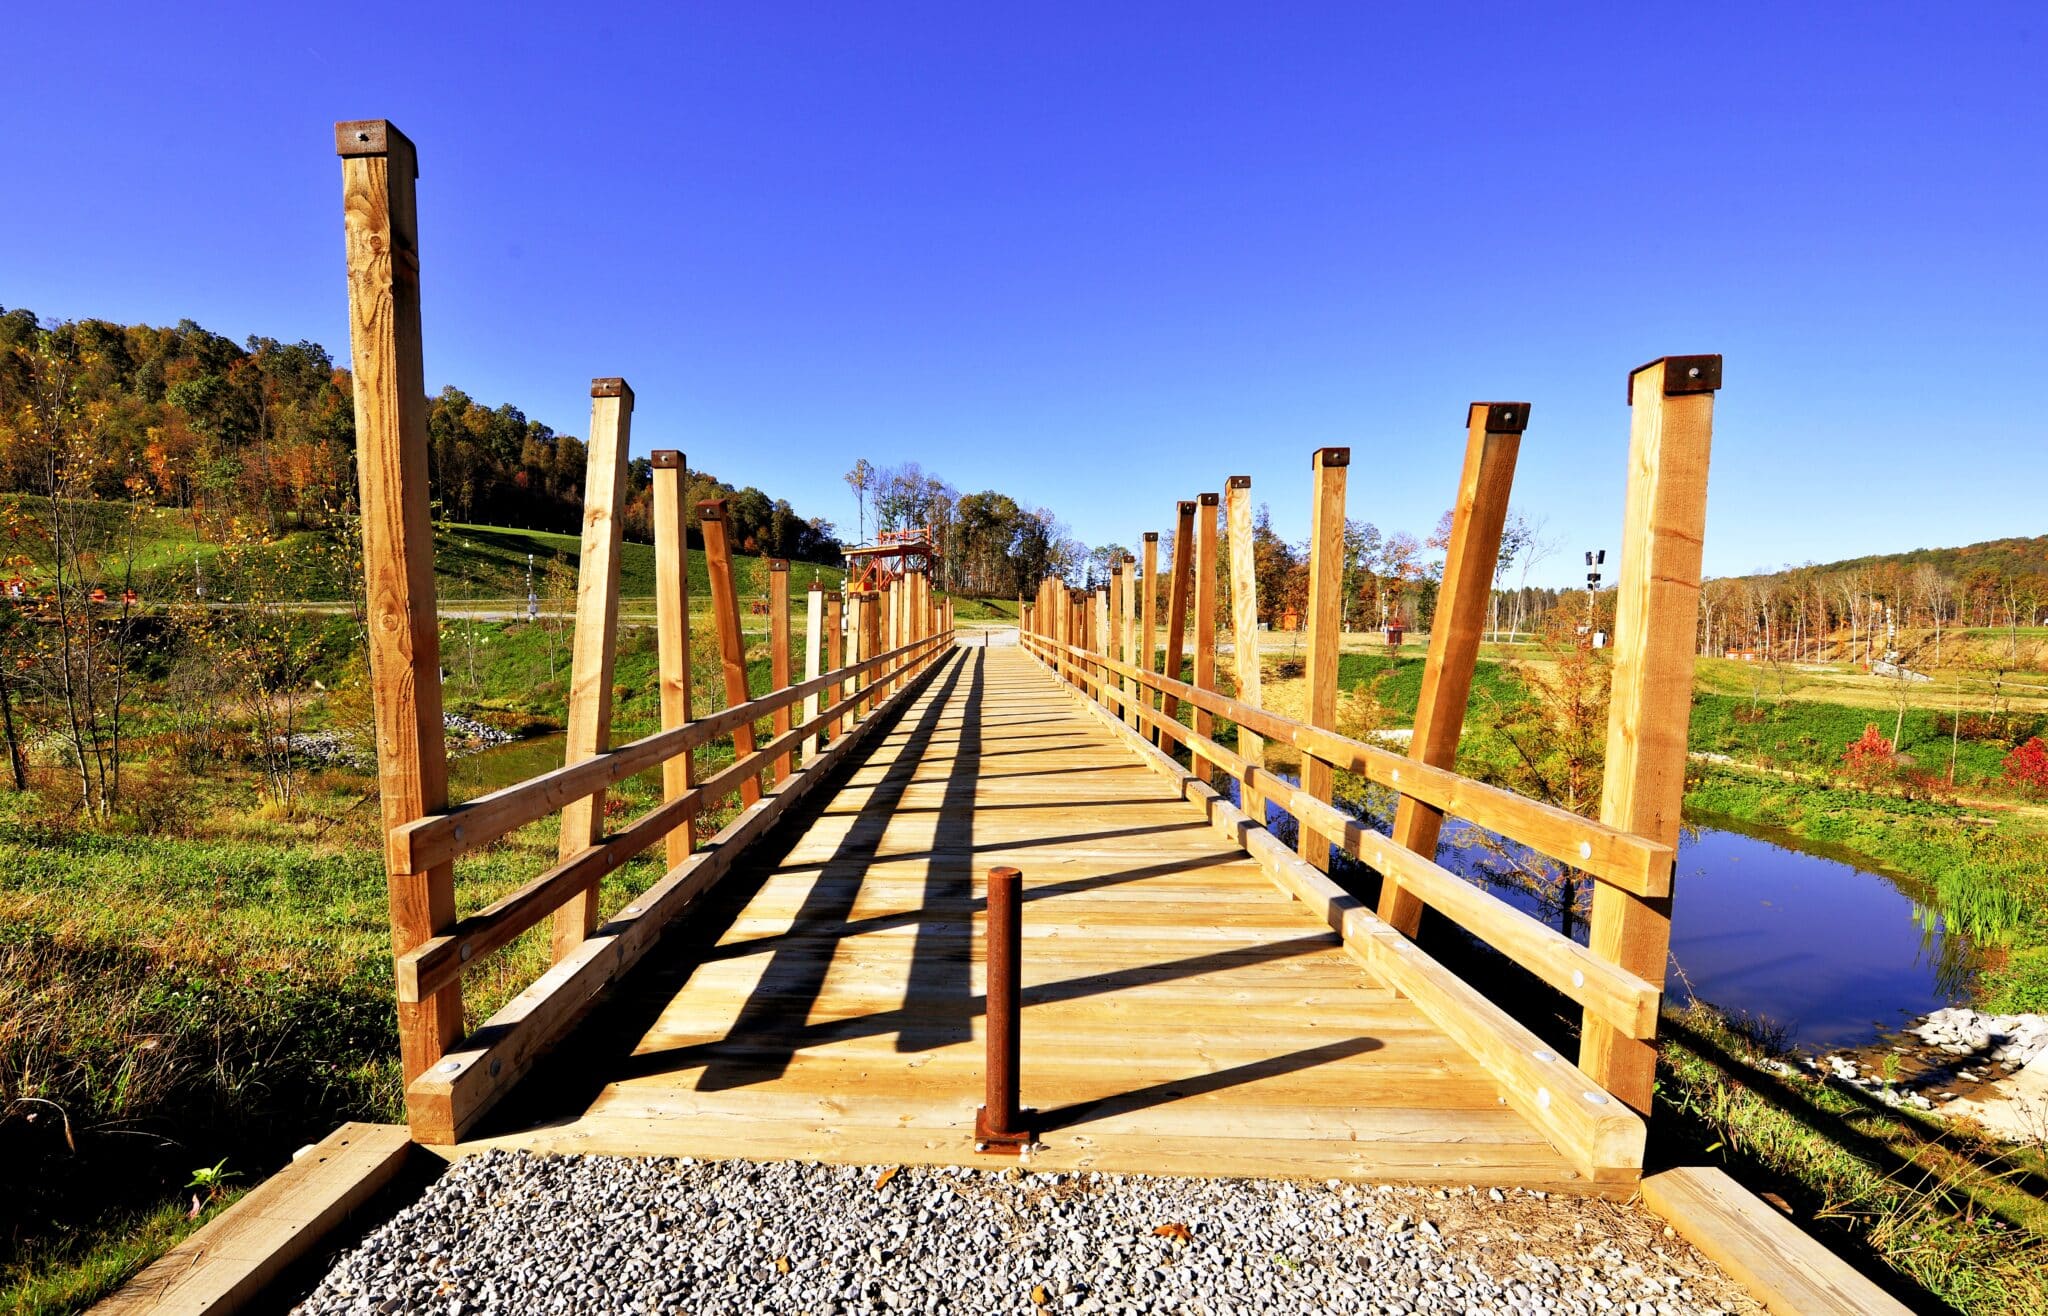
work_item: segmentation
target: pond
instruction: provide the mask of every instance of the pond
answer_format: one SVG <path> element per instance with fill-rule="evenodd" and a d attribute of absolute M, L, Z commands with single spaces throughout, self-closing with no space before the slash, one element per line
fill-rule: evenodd
<path fill-rule="evenodd" d="M 1969 1001 L 1976 964 L 1975 949 L 1963 933 L 1948 929 L 1939 913 L 1916 896 L 1913 885 L 1772 830 L 1722 825 L 1689 827 L 1681 840 L 1673 924 L 1673 969 L 1666 991 L 1684 1000 L 1687 980 L 1699 997 L 1727 1010 L 1762 1016 L 1782 1025 L 1800 1048 L 1817 1051 L 1864 1045 L 1932 1010 Z"/>
<path fill-rule="evenodd" d="M 1949 928 L 1913 883 L 1786 834 L 1717 820 L 1688 825 L 1680 841 L 1667 994 L 1671 1000 L 1701 999 L 1730 1012 L 1768 1020 L 1784 1029 L 1789 1043 L 1813 1052 L 1867 1045 L 1932 1010 L 1969 1001 L 1978 958 L 1968 936 Z M 1577 940 L 1586 940 L 1582 921 L 1563 918 L 1560 906 L 1508 878 L 1523 850 L 1454 819 L 1445 826 L 1437 861 L 1554 926 L 1568 923 Z M 1387 820 L 1353 802 L 1351 812 L 1387 832 Z M 1274 808 L 1273 825 L 1292 839 L 1294 824 Z"/>

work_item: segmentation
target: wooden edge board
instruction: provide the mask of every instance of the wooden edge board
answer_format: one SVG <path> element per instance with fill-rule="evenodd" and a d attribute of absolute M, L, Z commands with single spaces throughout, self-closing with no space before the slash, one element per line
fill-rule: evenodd
<path fill-rule="evenodd" d="M 1678 1167 L 1644 1177 L 1641 1188 L 1643 1202 L 1705 1256 L 1728 1272 L 1771 1311 L 1782 1316 L 1815 1316 L 1822 1313 L 1907 1313 L 1909 1309 L 1796 1225 L 1714 1167 Z"/>
<path fill-rule="evenodd" d="M 1204 805 L 1212 825 L 1246 849 L 1280 888 L 1320 914 L 1355 958 L 1404 996 L 1496 1079 L 1506 1100 L 1589 1180 L 1603 1184 L 1639 1178 L 1646 1141 L 1646 1124 L 1637 1114 L 1607 1094 L 1555 1050 L 1380 919 L 1377 915 L 1172 759 L 1084 696 L 1079 705 L 1112 731 L 1149 766 L 1178 784 L 1184 797 Z"/>
<path fill-rule="evenodd" d="M 747 808 L 686 861 L 674 868 L 519 994 L 406 1088 L 408 1119 L 416 1141 L 444 1144 L 458 1140 L 592 1004 L 598 992 L 637 962 L 656 941 L 662 928 L 730 869 L 751 842 L 764 832 L 895 708 L 911 698 L 944 663 L 934 661 L 883 701 L 842 739 Z"/>
<path fill-rule="evenodd" d="M 634 775 L 776 712 L 835 682 L 849 680 L 923 647 L 936 647 L 939 636 L 934 636 L 700 718 L 680 727 L 656 732 L 633 742 L 483 795 L 466 803 L 393 828 L 387 838 L 387 862 L 392 874 L 405 875 L 421 872 L 469 853 L 594 791 Z"/>
<path fill-rule="evenodd" d="M 1440 810 L 1478 824 L 1631 893 L 1654 897 L 1670 895 L 1675 852 L 1668 846 L 1549 805 L 1361 742 L 1336 732 L 1310 726 L 1164 676 L 1129 669 L 1143 683 L 1238 723 L 1270 740 L 1281 741 L 1318 760 L 1355 773 Z M 1058 649 L 1058 642 L 1033 636 L 1026 642 Z M 1113 669 L 1123 667 L 1116 660 L 1096 658 Z"/>
<path fill-rule="evenodd" d="M 103 1316 L 125 1316 L 130 1313 L 227 1313 L 249 1308 L 284 1270 L 307 1255 L 400 1173 L 415 1149 L 409 1132 L 403 1125 L 345 1123 L 215 1217 L 90 1310 Z"/>
<path fill-rule="evenodd" d="M 1654 1038 L 1663 994 L 1661 989 L 1486 891 L 1481 890 L 1427 858 L 1406 849 L 1349 814 L 1181 725 L 1140 704 L 1135 709 L 1142 724 L 1157 733 L 1159 744 L 1171 738 L 1238 780 L 1250 795 L 1272 800 L 1299 819 L 1314 819 L 1317 831 L 1349 856 L 1409 885 L 1413 893 L 1570 999 L 1611 1023 L 1628 1037 Z"/>

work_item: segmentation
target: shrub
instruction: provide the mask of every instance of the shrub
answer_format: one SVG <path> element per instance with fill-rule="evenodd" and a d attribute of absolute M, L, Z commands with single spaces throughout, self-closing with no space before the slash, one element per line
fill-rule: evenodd
<path fill-rule="evenodd" d="M 1864 789 L 1876 789 L 1890 782 L 1896 774 L 1896 755 L 1889 740 L 1884 737 L 1875 723 L 1869 723 L 1861 737 L 1848 745 L 1842 756 L 1843 771 L 1852 781 Z"/>
<path fill-rule="evenodd" d="M 2048 793 L 2048 746 L 2038 735 L 2030 738 L 2002 759 L 2003 781 L 2010 787 L 2030 797 L 2038 797 Z"/>

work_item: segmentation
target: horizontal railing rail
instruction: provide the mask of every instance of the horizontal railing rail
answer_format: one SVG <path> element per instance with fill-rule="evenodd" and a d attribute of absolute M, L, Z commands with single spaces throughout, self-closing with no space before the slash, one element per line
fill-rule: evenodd
<path fill-rule="evenodd" d="M 1059 672 L 1060 655 L 1098 665 L 1104 656 L 1032 636 L 1024 651 L 1047 666 L 1112 733 L 1121 737 L 1156 770 L 1178 782 L 1182 795 L 1206 808 L 1212 824 L 1244 848 L 1280 886 L 1323 919 L 1357 960 L 1416 1006 L 1426 1018 L 1473 1057 L 1499 1083 L 1503 1100 L 1525 1117 L 1590 1181 L 1625 1182 L 1640 1174 L 1647 1132 L 1643 1119 L 1483 994 L 1438 962 L 1278 838 L 1136 730 L 1081 683 Z M 1140 724 L 1174 738 L 1195 738 L 1195 732 L 1153 710 Z M 1243 760 L 1209 740 L 1205 748 L 1224 769 Z M 1266 786 L 1282 784 L 1267 773 Z"/>
<path fill-rule="evenodd" d="M 1669 895 L 1676 851 L 1671 847 L 1551 805 L 1323 728 L 1315 727 L 1126 662 L 1042 636 L 1029 636 L 1029 641 L 1059 652 L 1077 666 L 1097 666 L 1297 749 L 1336 769 L 1351 772 L 1400 794 L 1461 818 L 1627 892 L 1647 896 Z"/>
<path fill-rule="evenodd" d="M 797 727 L 738 758 L 717 773 L 653 809 L 479 911 L 459 920 L 449 932 L 431 939 L 395 960 L 399 1000 L 420 1001 L 457 979 L 465 968 L 509 943 L 548 916 L 568 898 L 665 838 L 670 832 L 739 792 L 744 782 L 757 777 L 769 764 L 852 712 L 884 683 L 879 677 Z M 794 701 L 780 698 L 794 692 L 798 698 L 849 680 L 889 662 L 901 660 L 911 676 L 954 639 L 950 633 L 932 636 L 725 712 L 751 712 L 753 717 L 725 722 L 724 731 Z M 546 784 L 562 775 L 559 770 L 496 793 L 500 797 Z M 703 738 L 678 738 L 674 752 L 690 752 Z M 718 723 L 723 713 L 679 730 Z M 649 742 L 644 740 L 612 753 L 621 754 Z M 466 842 L 465 851 L 494 837 Z M 424 821 L 444 821 L 461 815 L 453 813 Z"/>
<path fill-rule="evenodd" d="M 1247 796 L 1263 797 L 1329 838 L 1348 856 L 1412 885 L 1427 903 L 1556 989 L 1633 1037 L 1653 1037 L 1662 989 L 1599 957 L 1585 946 L 1424 857 L 1402 847 L 1347 812 L 1316 797 L 1267 768 L 1254 764 L 1104 679 L 1095 695 L 1239 781 Z M 1290 731 L 1313 729 L 1126 663 L 1036 635 L 1024 642 L 1042 654 L 1064 654 L 1222 716 L 1252 715 L 1242 723 L 1275 740 L 1289 739 Z M 1460 797 L 1459 786 L 1474 788 L 1468 796 L 1485 799 L 1496 817 L 1507 816 L 1524 823 L 1531 813 L 1546 826 L 1562 828 L 1567 835 L 1595 838 L 1612 832 L 1595 822 L 1423 765 L 1404 762 L 1412 783 L 1425 780 L 1428 803 Z M 1345 768 L 1358 760 L 1344 749 L 1382 756 L 1384 752 L 1329 731 L 1302 739 L 1330 747 L 1326 761 Z M 1394 790 L 1403 790 L 1398 768 L 1386 773 Z M 1607 835 L 1604 839 L 1637 841 L 1641 838 Z M 1543 810 L 1560 814 L 1562 819 L 1545 818 Z"/>
<path fill-rule="evenodd" d="M 757 722 L 829 688 L 913 655 L 939 636 L 904 646 L 641 739 L 498 790 L 392 830 L 387 840 L 387 862 L 394 873 L 415 874 L 471 853 L 522 827 L 560 810 L 564 805 L 708 744 L 742 726 Z"/>

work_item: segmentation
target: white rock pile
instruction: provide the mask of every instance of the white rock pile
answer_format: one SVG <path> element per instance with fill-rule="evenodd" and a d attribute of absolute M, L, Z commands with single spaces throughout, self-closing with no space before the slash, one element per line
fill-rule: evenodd
<path fill-rule="evenodd" d="M 2048 1049 L 2048 1016 L 2033 1014 L 1999 1015 L 1984 1014 L 1962 1006 L 1935 1011 L 1907 1031 L 1931 1047 L 1953 1056 L 1966 1056 L 2016 1071 Z"/>
<path fill-rule="evenodd" d="M 1632 1316 L 1756 1309 L 1736 1286 L 1625 1208 L 1517 1192 L 1367 1188 L 1350 1185 L 927 1168 L 839 1167 L 803 1163 L 533 1156 L 496 1151 L 458 1162 L 421 1197 L 345 1255 L 297 1310 L 304 1313 L 816 1313 L 1231 1313 L 1626 1313 Z"/>
<path fill-rule="evenodd" d="M 509 743 L 516 738 L 512 733 L 484 722 L 454 712 L 443 712 L 444 730 L 451 743 L 471 750 L 493 747 Z"/>

